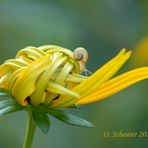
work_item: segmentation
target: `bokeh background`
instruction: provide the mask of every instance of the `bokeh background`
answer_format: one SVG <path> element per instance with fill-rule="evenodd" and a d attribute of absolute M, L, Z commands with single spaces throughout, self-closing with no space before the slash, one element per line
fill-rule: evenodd
<path fill-rule="evenodd" d="M 18 50 L 29 45 L 34 46 L 38 46 L 48 44 L 56 44 L 73 50 L 77 47 L 81 46 L 86 48 L 89 52 L 89 60 L 87 66 L 88 69 L 93 72 L 117 53 L 123 47 L 135 51 L 140 41 L 148 35 L 148 0 L 0 0 L 0 63 L 10 58 L 13 58 Z M 96 126 L 92 129 L 88 129 L 68 126 L 52 118 L 51 117 L 52 124 L 49 133 L 45 136 L 38 128 L 34 139 L 33 148 L 115 148 L 135 148 L 148 147 L 148 138 L 104 138 L 102 134 L 106 131 L 122 131 L 133 132 L 144 131 L 148 132 L 148 81 L 145 80 L 105 100 L 87 105 L 81 106 L 81 110 L 68 110 L 71 112 L 89 120 Z M 24 111 L 0 117 L 0 148 L 21 148 L 25 129 L 26 119 L 26 115 Z M 118 74 L 122 73 L 133 68 L 148 64 L 148 48 L 143 52 L 134 55 Z M 139 61 L 139 57 L 146 60 L 143 62 Z M 138 48 L 139 52 L 143 50 Z"/>

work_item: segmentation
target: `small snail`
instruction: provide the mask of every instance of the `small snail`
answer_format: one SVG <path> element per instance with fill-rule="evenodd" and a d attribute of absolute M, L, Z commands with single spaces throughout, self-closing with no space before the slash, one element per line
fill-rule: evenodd
<path fill-rule="evenodd" d="M 85 72 L 86 76 L 88 71 L 89 75 L 90 74 L 92 73 L 87 70 L 85 65 L 88 59 L 88 53 L 86 49 L 81 47 L 79 47 L 75 49 L 74 52 L 74 56 L 75 60 L 77 60 L 80 64 L 80 68 L 81 72 Z"/>

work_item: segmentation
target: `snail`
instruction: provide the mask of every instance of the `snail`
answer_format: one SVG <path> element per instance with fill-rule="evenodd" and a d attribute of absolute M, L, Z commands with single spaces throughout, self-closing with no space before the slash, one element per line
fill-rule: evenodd
<path fill-rule="evenodd" d="M 75 49 L 74 52 L 74 59 L 78 61 L 80 65 L 80 70 L 81 72 L 85 72 L 85 73 L 87 77 L 87 73 L 92 74 L 89 70 L 86 69 L 86 66 L 85 66 L 88 59 L 88 53 L 86 49 L 81 47 L 79 47 Z"/>

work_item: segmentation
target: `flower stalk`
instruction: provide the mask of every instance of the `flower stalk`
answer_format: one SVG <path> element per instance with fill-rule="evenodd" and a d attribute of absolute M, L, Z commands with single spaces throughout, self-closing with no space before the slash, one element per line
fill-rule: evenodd
<path fill-rule="evenodd" d="M 22 148 L 31 148 L 33 140 L 33 139 L 35 132 L 36 126 L 34 122 L 32 117 L 32 113 L 29 111 L 27 111 L 28 119 L 27 123 L 28 122 L 27 124 L 25 136 L 23 146 Z"/>

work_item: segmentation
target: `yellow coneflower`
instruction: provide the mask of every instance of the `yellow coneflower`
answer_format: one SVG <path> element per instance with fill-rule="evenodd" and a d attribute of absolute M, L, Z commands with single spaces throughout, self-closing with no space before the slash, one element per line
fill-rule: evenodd
<path fill-rule="evenodd" d="M 51 45 L 47 45 L 36 48 L 34 47 L 28 47 L 23 49 L 18 52 L 15 59 L 8 60 L 0 66 L 0 87 L 3 88 L 8 89 L 16 99 L 16 100 L 20 105 L 25 106 L 28 104 L 37 105 L 42 103 L 52 108 L 67 107 L 73 104 L 84 104 L 94 102 L 105 98 L 112 95 L 133 84 L 148 77 L 148 67 L 145 67 L 133 70 L 121 75 L 111 79 L 111 78 L 121 67 L 129 58 L 131 54 L 131 51 L 126 52 L 123 48 L 120 53 L 103 66 L 90 76 L 88 77 L 80 75 L 81 71 L 83 65 L 84 67 L 88 56 L 87 51 L 82 48 L 78 48 L 77 53 L 79 57 L 75 57 L 75 53 L 67 49 L 57 46 Z"/>

